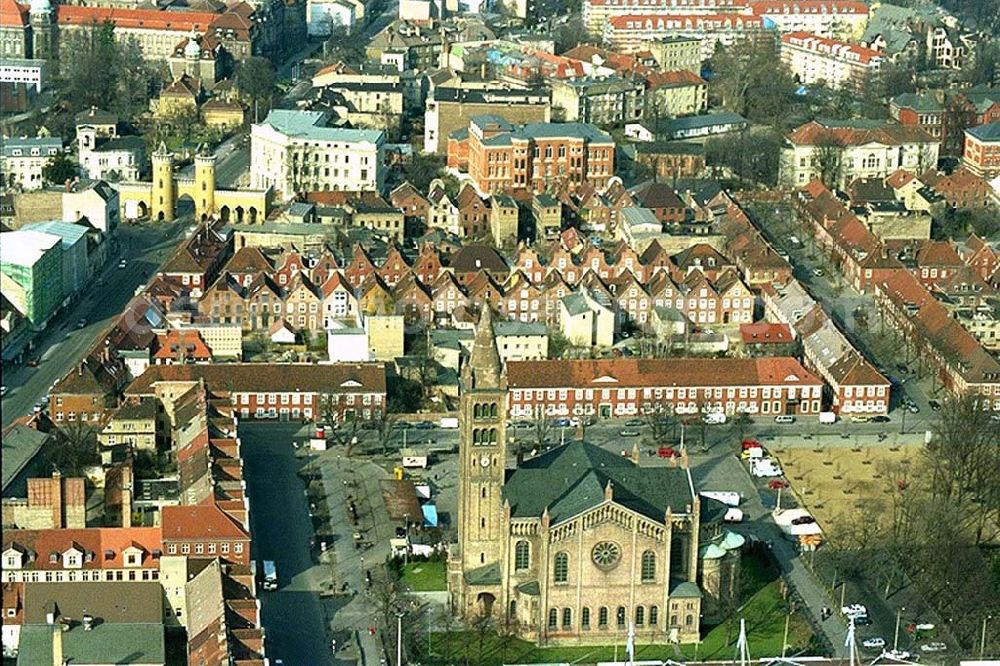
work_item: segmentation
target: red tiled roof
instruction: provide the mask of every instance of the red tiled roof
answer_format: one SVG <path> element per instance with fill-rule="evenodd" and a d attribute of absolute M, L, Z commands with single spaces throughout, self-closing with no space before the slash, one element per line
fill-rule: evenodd
<path fill-rule="evenodd" d="M 879 143 L 885 145 L 896 145 L 913 142 L 934 143 L 938 141 L 920 127 L 915 125 L 898 125 L 888 124 L 875 128 L 864 128 L 840 126 L 828 127 L 817 121 L 811 121 L 798 127 L 786 136 L 789 141 L 797 145 L 816 145 L 831 140 L 845 146 Z"/>
<path fill-rule="evenodd" d="M 792 357 L 771 357 L 759 359 L 721 358 L 574 360 L 528 361 L 510 361 L 507 367 L 509 388 L 610 388 L 668 386 L 689 387 L 707 386 L 718 387 L 753 385 L 820 385 L 821 381 Z"/>
<path fill-rule="evenodd" d="M 13 0 L 0 0 L 0 27 L 22 27 L 27 25 L 28 9 L 26 6 L 18 4 Z"/>
<path fill-rule="evenodd" d="M 162 552 L 161 528 L 157 527 L 132 527 L 124 528 L 49 529 L 45 530 L 4 530 L 3 550 L 16 546 L 23 552 L 34 553 L 34 562 L 29 562 L 30 556 L 24 560 L 24 568 L 39 570 L 63 569 L 62 554 L 74 546 L 84 551 L 82 569 L 124 568 L 123 550 L 134 545 L 144 550 L 140 564 L 144 567 L 159 566 L 152 557 L 154 550 Z M 49 560 L 53 552 L 59 555 L 56 562 Z"/>
<path fill-rule="evenodd" d="M 756 16 L 733 14 L 664 14 L 633 14 L 612 16 L 607 20 L 611 27 L 617 30 L 633 30 L 709 29 L 726 28 L 738 30 L 743 29 L 762 29 L 764 25 L 763 18 Z"/>
<path fill-rule="evenodd" d="M 740 325 L 740 332 L 743 344 L 787 343 L 791 342 L 795 339 L 788 324 L 773 323 L 762 321 L 760 322 Z"/>
<path fill-rule="evenodd" d="M 233 539 L 250 539 L 247 531 L 220 508 L 212 504 L 193 506 L 167 506 L 162 508 L 162 532 L 164 541 L 185 540 Z"/>
<path fill-rule="evenodd" d="M 168 359 L 177 360 L 183 347 L 183 359 L 206 360 L 212 360 L 212 351 L 205 342 L 198 330 L 171 330 L 164 334 L 157 336 L 154 345 L 153 357 L 157 359 Z"/>
<path fill-rule="evenodd" d="M 826 14 L 859 14 L 868 15 L 870 10 L 865 3 L 854 0 L 750 0 L 750 6 L 752 13 L 756 15 L 779 14 L 791 15 Z"/>
<path fill-rule="evenodd" d="M 190 33 L 194 31 L 201 33 L 205 32 L 211 24 L 219 18 L 221 14 L 193 11 L 166 11 L 154 9 L 139 9 L 70 5 L 60 4 L 55 6 L 57 20 L 59 24 L 79 25 L 98 24 L 109 21 L 119 28 L 158 30 L 171 30 Z"/>
<path fill-rule="evenodd" d="M 898 169 L 886 178 L 885 183 L 888 186 L 894 189 L 898 189 L 908 184 L 917 178 L 913 173 L 903 169 Z"/>
<path fill-rule="evenodd" d="M 650 74 L 645 78 L 650 89 L 657 89 L 663 87 L 675 87 L 695 85 L 705 85 L 708 83 L 699 76 L 688 70 L 681 70 L 677 71 L 673 71 L 655 72 Z"/>
<path fill-rule="evenodd" d="M 848 60 L 866 64 L 875 59 L 880 59 L 885 56 L 882 52 L 855 44 L 827 38 L 803 31 L 785 33 L 781 37 L 782 45 L 786 44 L 844 60 Z"/>

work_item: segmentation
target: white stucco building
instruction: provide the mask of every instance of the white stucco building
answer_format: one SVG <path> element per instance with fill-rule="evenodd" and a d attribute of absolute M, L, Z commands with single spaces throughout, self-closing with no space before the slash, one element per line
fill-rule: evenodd
<path fill-rule="evenodd" d="M 251 131 L 251 159 L 250 170 L 251 188 L 264 190 L 272 186 L 285 201 L 299 191 L 381 191 L 384 175 L 383 157 L 385 137 L 381 131 L 325 127 L 328 116 L 325 111 L 271 110 L 264 122 L 253 124 Z"/>
<path fill-rule="evenodd" d="M 26 190 L 40 189 L 43 185 L 42 170 L 49 160 L 63 151 L 62 139 L 52 137 L 38 138 L 17 138 L 3 139 L 0 155 L 0 187 L 16 186 Z"/>

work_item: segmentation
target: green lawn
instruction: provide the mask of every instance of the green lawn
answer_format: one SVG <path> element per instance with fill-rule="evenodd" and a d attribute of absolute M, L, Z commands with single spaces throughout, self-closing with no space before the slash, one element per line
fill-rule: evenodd
<path fill-rule="evenodd" d="M 502 638 L 492 632 L 484 636 L 481 655 L 478 633 L 472 631 L 446 633 L 432 633 L 431 638 L 432 654 L 430 658 L 421 658 L 422 663 L 441 664 L 467 663 L 479 666 L 500 666 L 505 663 L 509 664 L 546 663 L 591 663 L 614 660 L 616 655 L 615 646 L 537 648 L 534 644 L 515 638 Z M 678 655 L 671 645 L 644 645 L 638 639 L 635 654 L 637 660 L 658 660 L 677 659 Z M 622 631 L 616 653 L 619 660 L 626 660 L 625 635 Z M 425 643 L 417 649 L 427 647 Z"/>
<path fill-rule="evenodd" d="M 735 644 L 739 629 L 739 616 L 746 619 L 749 646 L 751 657 L 780 656 L 786 612 L 786 605 L 780 594 L 780 581 L 772 581 L 756 593 L 745 605 L 737 617 L 712 629 L 706 634 L 697 650 L 698 659 L 733 659 L 735 655 Z M 789 623 L 788 654 L 794 654 L 810 645 L 812 633 L 805 619 L 794 612 Z M 695 645 L 686 645 L 681 648 L 688 658 L 695 658 Z"/>
<path fill-rule="evenodd" d="M 447 589 L 446 578 L 446 563 L 442 561 L 435 562 L 423 561 L 403 565 L 401 573 L 401 581 L 414 592 L 443 591 Z"/>
<path fill-rule="evenodd" d="M 698 660 L 734 659 L 740 616 L 746 619 L 751 657 L 780 656 L 787 607 L 780 594 L 780 583 L 776 571 L 756 557 L 748 556 L 743 559 L 741 573 L 742 598 L 748 599 L 734 620 L 709 629 L 697 649 Z M 434 633 L 429 637 L 431 654 L 427 656 L 428 636 L 414 641 L 422 664 L 450 664 L 467 662 L 479 666 L 500 666 L 505 663 L 581 663 L 586 664 L 616 659 L 616 646 L 538 648 L 531 643 L 514 638 L 502 638 L 492 632 L 485 634 L 480 647 L 480 637 L 474 630 L 449 633 Z M 683 645 L 678 648 L 666 644 L 646 645 L 640 638 L 636 646 L 636 660 L 694 659 L 696 651 L 695 645 Z M 788 655 L 793 654 L 811 645 L 812 633 L 805 619 L 798 614 L 792 614 L 789 624 Z M 618 635 L 617 659 L 625 660 L 625 634 Z M 433 564 L 408 565 L 404 580 L 413 567 Z M 444 584 L 443 564 L 440 576 L 442 588 Z M 608 638 L 613 642 L 616 637 L 612 634 Z"/>

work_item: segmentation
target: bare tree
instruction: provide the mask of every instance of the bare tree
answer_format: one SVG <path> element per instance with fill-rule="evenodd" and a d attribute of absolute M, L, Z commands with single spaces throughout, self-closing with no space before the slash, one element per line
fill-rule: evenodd
<path fill-rule="evenodd" d="M 541 450 L 546 443 L 551 429 L 551 422 L 546 413 L 544 408 L 540 406 L 536 406 L 532 422 L 534 437 L 537 449 Z"/>
<path fill-rule="evenodd" d="M 843 161 L 844 142 L 833 132 L 825 129 L 816 139 L 814 146 L 813 154 L 816 164 L 819 169 L 819 176 L 824 185 L 830 189 L 839 188 L 843 174 Z"/>

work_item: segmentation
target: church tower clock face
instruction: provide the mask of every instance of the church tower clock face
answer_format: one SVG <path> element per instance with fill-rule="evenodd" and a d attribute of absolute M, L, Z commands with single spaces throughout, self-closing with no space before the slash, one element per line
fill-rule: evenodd
<path fill-rule="evenodd" d="M 484 468 L 488 467 L 490 463 L 489 457 L 485 454 L 481 457 L 480 461 L 480 465 Z"/>
<path fill-rule="evenodd" d="M 597 567 L 603 570 L 608 570 L 617 565 L 621 557 L 621 551 L 618 545 L 608 541 L 604 541 L 596 544 L 592 550 L 591 556 L 594 563 Z"/>

